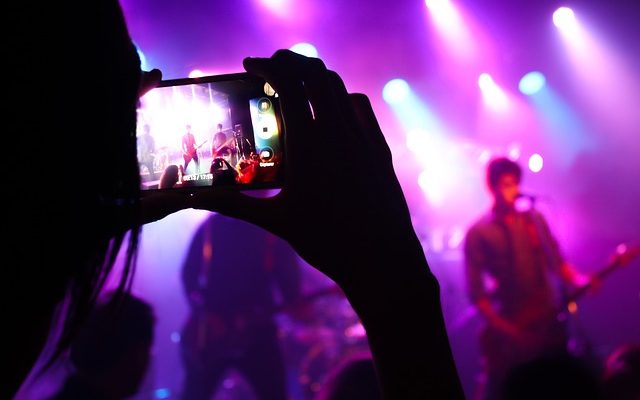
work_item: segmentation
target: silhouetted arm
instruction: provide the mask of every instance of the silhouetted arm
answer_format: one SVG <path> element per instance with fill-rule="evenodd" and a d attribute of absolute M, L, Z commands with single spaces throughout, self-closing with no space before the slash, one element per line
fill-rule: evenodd
<path fill-rule="evenodd" d="M 245 67 L 248 72 L 264 77 L 278 91 L 287 131 L 285 183 L 280 193 L 271 198 L 254 198 L 230 191 L 198 192 L 192 199 L 192 207 L 212 210 L 256 224 L 287 240 L 304 260 L 327 275 L 343 289 L 366 329 L 386 399 L 459 399 L 463 395 L 443 320 L 438 282 L 430 271 L 421 246 L 413 229 L 407 204 L 393 168 L 390 152 L 367 96 L 349 93 L 341 79 L 318 59 L 305 57 L 282 49 L 270 58 L 245 59 Z M 325 150 L 339 146 L 344 148 L 349 157 Z"/>

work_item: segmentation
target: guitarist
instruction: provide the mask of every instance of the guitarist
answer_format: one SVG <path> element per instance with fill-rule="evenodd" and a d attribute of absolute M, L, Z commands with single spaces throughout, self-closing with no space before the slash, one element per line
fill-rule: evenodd
<path fill-rule="evenodd" d="M 211 155 L 213 159 L 220 157 L 224 155 L 230 155 L 230 159 L 227 160 L 231 165 L 235 167 L 237 163 L 237 150 L 235 140 L 235 136 L 228 137 L 223 130 L 223 126 L 220 122 L 217 126 L 218 131 L 214 134 L 212 143 L 211 148 Z"/>
<path fill-rule="evenodd" d="M 155 162 L 156 152 L 155 140 L 151 133 L 151 128 L 149 124 L 144 124 L 142 133 L 139 137 L 138 135 L 137 144 L 139 165 L 146 167 L 150 180 L 156 180 L 156 175 L 154 166 Z"/>
<path fill-rule="evenodd" d="M 568 336 L 564 323 L 557 318 L 562 302 L 562 288 L 567 284 L 579 287 L 588 283 L 588 278 L 578 272 L 564 259 L 544 217 L 532 207 L 525 211 L 516 210 L 516 201 L 521 196 L 519 187 L 522 171 L 519 165 L 507 158 L 496 158 L 487 165 L 487 185 L 493 197 L 493 207 L 488 213 L 473 224 L 466 234 L 464 251 L 467 282 L 471 301 L 485 320 L 486 325 L 480 336 L 480 349 L 482 354 L 484 370 L 484 383 L 478 394 L 480 398 L 499 399 L 499 394 L 505 374 L 514 366 L 538 357 L 566 351 Z"/>
<path fill-rule="evenodd" d="M 197 149 L 201 146 L 196 146 L 196 142 L 195 137 L 191 131 L 191 125 L 187 124 L 186 127 L 186 131 L 182 137 L 181 148 L 182 148 L 184 163 L 184 167 L 185 174 L 190 163 L 192 159 L 196 166 L 196 172 L 199 173 L 200 171 L 200 164 Z"/>
<path fill-rule="evenodd" d="M 287 398 L 284 356 L 281 352 L 274 312 L 285 306 L 293 306 L 293 317 L 302 318 L 304 310 L 295 306 L 301 304 L 301 273 L 295 253 L 286 242 L 251 224 L 218 214 L 213 214 L 196 231 L 185 259 L 182 271 L 182 281 L 191 311 L 182 333 L 181 347 L 185 373 L 182 398 L 193 400 L 213 398 L 223 376 L 231 367 L 241 373 L 256 394 L 257 398 L 279 400 Z"/>

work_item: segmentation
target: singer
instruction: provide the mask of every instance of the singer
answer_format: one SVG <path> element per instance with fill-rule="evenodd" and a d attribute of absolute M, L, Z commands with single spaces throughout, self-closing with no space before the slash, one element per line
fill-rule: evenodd
<path fill-rule="evenodd" d="M 486 173 L 486 183 L 493 198 L 493 207 L 467 230 L 464 247 L 465 269 L 469 298 L 486 322 L 479 338 L 484 374 L 482 387 L 477 390 L 478 398 L 489 399 L 500 399 L 500 392 L 507 372 L 516 365 L 546 355 L 561 354 L 567 350 L 567 329 L 557 317 L 562 306 L 551 280 L 551 274 L 558 276 L 565 284 L 579 287 L 587 283 L 588 279 L 573 268 L 563 257 L 556 240 L 542 214 L 533 208 L 526 211 L 518 211 L 514 205 L 518 197 L 535 197 L 522 194 L 519 188 L 522 175 L 521 166 L 507 158 L 496 158 L 489 163 Z"/>

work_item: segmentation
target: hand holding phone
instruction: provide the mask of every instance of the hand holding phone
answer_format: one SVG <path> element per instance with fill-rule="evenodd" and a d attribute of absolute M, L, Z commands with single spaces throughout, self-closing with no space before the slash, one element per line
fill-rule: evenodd
<path fill-rule="evenodd" d="M 282 185 L 282 171 L 285 160 L 284 147 L 284 125 L 282 121 L 278 96 L 270 85 L 262 79 L 247 73 L 230 74 L 160 81 L 155 88 L 146 91 L 139 101 L 137 118 L 138 134 L 138 156 L 142 192 L 169 191 L 183 191 L 191 193 L 197 190 L 210 190 L 221 187 L 240 189 L 277 188 Z"/>

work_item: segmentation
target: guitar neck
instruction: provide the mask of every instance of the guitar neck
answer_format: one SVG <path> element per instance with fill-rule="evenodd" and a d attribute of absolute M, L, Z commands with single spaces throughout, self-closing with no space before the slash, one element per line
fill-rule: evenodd
<path fill-rule="evenodd" d="M 567 304 L 573 303 L 589 291 L 596 281 L 601 281 L 617 269 L 628 263 L 640 254 L 640 247 L 636 246 L 629 247 L 625 246 L 622 251 L 616 254 L 615 255 L 611 262 L 602 269 L 593 275 L 589 283 L 577 289 L 567 297 Z"/>

